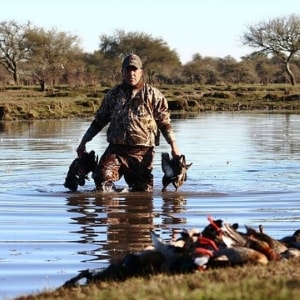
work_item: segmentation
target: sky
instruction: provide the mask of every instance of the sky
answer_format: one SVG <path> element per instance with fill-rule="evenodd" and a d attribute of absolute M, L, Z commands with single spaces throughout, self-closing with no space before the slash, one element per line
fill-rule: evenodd
<path fill-rule="evenodd" d="M 247 31 L 247 27 L 279 17 L 295 14 L 300 15 L 300 0 L 294 0 L 152 0 L 51 0 L 47 1 L 35 0 L 11 0 L 2 2 L 0 8 L 0 22 L 13 20 L 20 24 L 25 24 L 28 20 L 34 25 L 48 30 L 54 29 L 76 35 L 81 39 L 81 46 L 84 51 L 91 53 L 99 49 L 101 35 L 113 36 L 120 29 L 126 32 L 138 32 L 147 34 L 154 38 L 160 38 L 165 41 L 171 50 L 175 50 L 183 64 L 192 60 L 194 54 L 199 54 L 203 57 L 207 56 L 223 58 L 229 55 L 238 60 L 243 56 L 251 53 L 254 49 L 241 45 L 241 36 Z"/>

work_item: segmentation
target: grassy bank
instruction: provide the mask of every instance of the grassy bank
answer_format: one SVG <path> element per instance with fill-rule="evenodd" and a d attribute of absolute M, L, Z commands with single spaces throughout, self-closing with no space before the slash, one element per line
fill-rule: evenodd
<path fill-rule="evenodd" d="M 166 276 L 168 275 L 158 275 L 147 278 L 133 278 L 123 282 L 104 282 L 84 287 L 79 287 L 71 289 L 59 289 L 52 291 L 45 292 L 35 295 L 19 297 L 18 300 L 48 299 L 75 300 L 79 299 L 100 300 L 112 299 L 125 300 L 155 299 L 164 300 L 164 299 L 175 300 L 184 299 L 189 300 L 212 299 L 232 300 L 236 299 L 251 300 L 268 300 L 299 299 L 300 287 L 300 258 L 273 262 L 266 266 L 249 265 L 241 267 L 229 267 L 225 269 L 219 269 L 209 270 L 193 274 Z"/>
<path fill-rule="evenodd" d="M 184 86 L 168 85 L 169 86 L 157 86 L 168 99 L 171 112 L 182 113 L 196 113 L 208 111 L 251 111 L 256 110 L 270 112 L 289 112 L 300 113 L 300 86 L 275 85 L 261 86 L 242 86 L 238 85 L 232 86 L 227 85 L 213 86 L 206 86 L 188 85 Z M 40 119 L 75 118 L 91 117 L 96 111 L 106 92 L 109 87 L 95 87 L 83 89 L 70 89 L 66 87 L 59 87 L 46 92 L 40 92 L 34 87 L 18 88 L 8 88 L 0 90 L 0 120 L 17 120 Z"/>

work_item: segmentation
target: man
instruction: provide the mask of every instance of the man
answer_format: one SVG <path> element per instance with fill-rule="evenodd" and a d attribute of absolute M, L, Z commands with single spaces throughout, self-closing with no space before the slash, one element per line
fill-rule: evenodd
<path fill-rule="evenodd" d="M 97 190 L 110 191 L 114 189 L 114 183 L 123 176 L 131 191 L 146 191 L 151 192 L 153 189 L 153 175 L 152 175 L 154 152 L 154 147 L 159 144 L 159 133 L 161 132 L 171 148 L 171 152 L 174 157 L 180 155 L 175 139 L 174 133 L 171 126 L 167 100 L 159 90 L 144 82 L 142 61 L 139 56 L 132 54 L 124 58 L 122 65 L 122 70 L 123 82 L 110 90 L 106 95 L 93 120 L 90 126 L 84 135 L 77 149 L 77 153 L 79 157 L 86 151 L 86 143 L 93 139 L 109 122 L 110 124 L 107 131 L 107 140 L 109 144 L 101 158 L 94 174 L 94 179 Z"/>

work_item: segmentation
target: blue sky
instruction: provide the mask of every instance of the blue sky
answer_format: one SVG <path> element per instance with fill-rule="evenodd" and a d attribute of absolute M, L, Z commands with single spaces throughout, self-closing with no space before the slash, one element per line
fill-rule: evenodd
<path fill-rule="evenodd" d="M 2 1 L 0 9 L 0 22 L 14 20 L 20 23 L 24 23 L 29 20 L 35 25 L 47 29 L 55 28 L 59 30 L 78 35 L 82 41 L 81 46 L 85 51 L 90 52 L 97 50 L 100 42 L 99 36 L 103 34 L 113 35 L 118 28 L 127 31 L 136 31 L 148 34 L 155 38 L 161 38 L 168 44 L 170 48 L 176 50 L 183 64 L 192 59 L 193 54 L 198 53 L 203 56 L 222 57 L 230 55 L 237 59 L 244 55 L 251 53 L 252 49 L 241 45 L 240 38 L 248 25 L 254 25 L 259 22 L 292 14 L 300 14 L 300 0 L 294 0 L 166 0 L 86 0 L 82 1 L 70 0 L 51 0 L 47 1 L 35 0 L 12 0 L 8 1 Z"/>

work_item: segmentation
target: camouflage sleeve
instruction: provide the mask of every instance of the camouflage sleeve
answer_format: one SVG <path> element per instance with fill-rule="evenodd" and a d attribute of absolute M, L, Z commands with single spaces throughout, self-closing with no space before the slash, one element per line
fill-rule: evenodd
<path fill-rule="evenodd" d="M 90 126 L 87 130 L 82 139 L 86 142 L 90 141 L 91 140 L 108 124 L 110 120 L 109 107 L 109 97 L 110 93 L 108 93 L 104 98 L 97 112 L 96 112 L 94 120 L 91 122 Z"/>
<path fill-rule="evenodd" d="M 166 98 L 159 90 L 155 89 L 153 89 L 154 93 L 155 104 L 154 109 L 154 116 L 157 123 L 158 127 L 168 144 L 170 144 L 175 141 L 175 136 L 174 132 L 172 128 L 169 110 L 168 107 L 168 103 Z"/>
<path fill-rule="evenodd" d="M 90 126 L 85 133 L 82 139 L 85 142 L 91 141 L 93 138 L 95 136 L 101 131 L 104 126 L 103 127 L 94 119 L 91 124 Z"/>
<path fill-rule="evenodd" d="M 173 130 L 172 128 L 168 128 L 168 126 L 161 128 L 161 131 L 164 137 L 168 144 L 170 144 L 176 141 L 175 135 Z"/>

